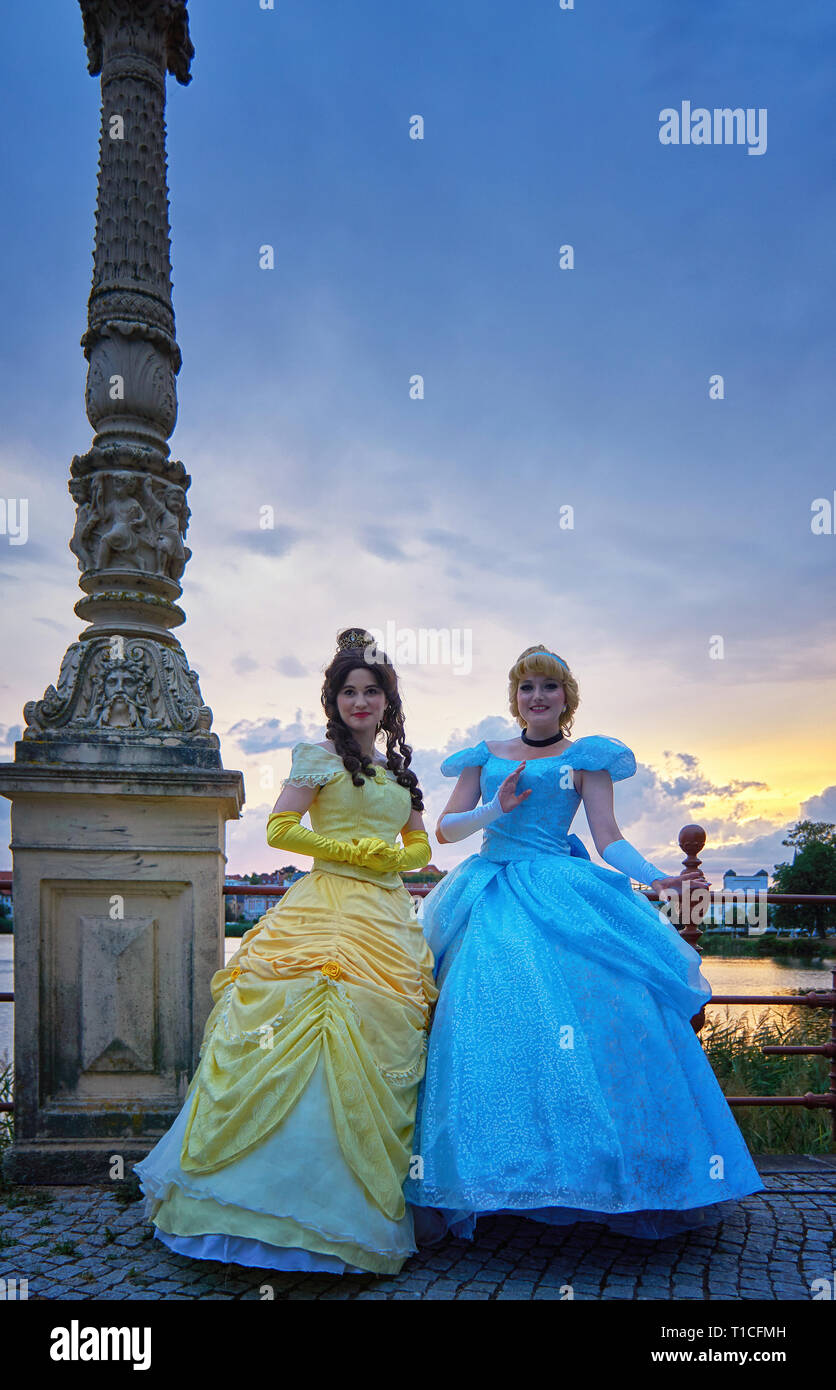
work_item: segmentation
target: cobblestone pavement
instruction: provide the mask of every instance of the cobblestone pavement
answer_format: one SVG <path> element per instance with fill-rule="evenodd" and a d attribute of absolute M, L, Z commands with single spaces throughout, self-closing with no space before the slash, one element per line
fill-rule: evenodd
<path fill-rule="evenodd" d="M 299 1299 L 558 1300 L 569 1297 L 586 1300 L 811 1300 L 813 1279 L 832 1279 L 836 1263 L 836 1158 L 775 1158 L 757 1161 L 768 1191 L 746 1198 L 723 1224 L 657 1242 L 620 1238 L 591 1223 L 559 1229 L 521 1218 L 489 1218 L 480 1222 L 473 1242 L 450 1238 L 415 1255 L 397 1277 L 285 1274 L 176 1256 L 157 1240 L 143 1215 L 143 1201 L 127 1200 L 128 1192 L 90 1187 L 9 1188 L 0 1190 L 0 1277 L 28 1280 L 29 1299 L 188 1300 L 265 1298 Z"/>

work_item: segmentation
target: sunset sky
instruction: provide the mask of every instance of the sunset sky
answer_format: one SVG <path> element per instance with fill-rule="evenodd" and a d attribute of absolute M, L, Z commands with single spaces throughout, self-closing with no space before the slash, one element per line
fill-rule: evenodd
<path fill-rule="evenodd" d="M 288 858 L 265 845 L 265 823 L 296 741 L 324 737 L 318 691 L 340 627 L 448 628 L 472 635 L 472 670 L 399 662 L 409 735 L 432 826 L 452 786 L 437 770 L 444 754 L 483 738 L 510 736 L 506 673 L 523 647 L 542 642 L 569 661 L 582 695 L 572 735 L 612 734 L 635 750 L 639 773 L 615 788 L 621 832 L 646 856 L 675 873 L 679 827 L 696 820 L 709 832 L 703 866 L 717 886 L 725 868 L 753 873 L 790 856 L 780 842 L 797 818 L 836 821 L 834 582 L 836 535 L 812 533 L 812 505 L 835 494 L 833 77 L 836 17 L 820 0 L 701 0 L 672 18 L 670 0 L 630 4 L 426 0 L 420 7 L 325 0 L 196 0 L 188 7 L 195 53 L 189 87 L 168 78 L 167 119 L 174 306 L 184 365 L 178 379 L 179 419 L 170 447 L 193 477 L 180 639 L 213 713 L 225 766 L 243 770 L 248 803 L 228 835 L 229 871 L 270 870 Z M 3 221 L 0 494 L 29 500 L 29 539 L 16 547 L 1 533 L 0 758 L 11 759 L 25 701 L 41 697 L 79 631 L 69 461 L 90 446 L 81 337 L 91 283 L 100 87 L 88 74 L 78 4 L 49 0 L 4 14 L 2 158 L 7 214 Z M 744 145 L 661 145 L 659 112 L 682 104 L 768 111 L 768 146 L 753 157 Z M 475 839 L 433 853 L 447 867 L 479 846 Z M 274 247 L 275 269 L 259 268 L 259 247 Z M 712 375 L 723 374 L 725 398 L 708 398 Z M 574 270 L 559 267 L 563 245 L 574 247 Z M 413 116 L 424 117 L 424 139 L 409 138 Z M 424 377 L 424 399 L 409 398 L 413 376 Z M 0 868 L 12 865 L 3 821 Z M 572 828 L 593 848 L 581 811 Z"/>

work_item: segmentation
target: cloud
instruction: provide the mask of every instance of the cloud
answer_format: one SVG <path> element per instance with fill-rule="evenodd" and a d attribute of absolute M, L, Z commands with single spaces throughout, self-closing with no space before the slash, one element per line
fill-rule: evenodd
<path fill-rule="evenodd" d="M 477 578 L 477 583 L 472 591 L 474 595 L 482 596 L 486 577 L 502 577 L 504 581 L 542 576 L 552 562 L 554 538 L 552 533 L 538 535 L 531 527 L 527 527 L 525 547 L 510 546 L 502 528 L 502 519 L 498 517 L 495 523 L 487 523 L 480 528 L 484 543 L 475 542 L 470 535 L 439 527 L 424 529 L 419 538 L 434 551 L 439 552 L 441 558 L 431 561 L 435 564 L 443 563 L 444 573 L 451 579 L 467 578 L 471 583 Z"/>
<path fill-rule="evenodd" d="M 33 621 L 48 627 L 62 634 L 66 634 L 69 626 L 65 623 L 60 623 L 50 618 L 39 616 L 35 616 Z"/>
<path fill-rule="evenodd" d="M 301 536 L 301 532 L 291 526 L 279 526 L 271 528 L 240 528 L 216 539 L 229 546 L 240 547 L 251 552 L 273 558 L 279 558 L 289 553 Z"/>
<path fill-rule="evenodd" d="M 276 718 L 269 718 L 253 721 L 241 720 L 229 727 L 225 737 L 236 740 L 244 754 L 259 754 L 283 748 L 289 748 L 299 742 L 318 742 L 324 738 L 324 725 L 303 721 L 301 708 L 296 711 L 296 721 L 286 724 Z"/>
<path fill-rule="evenodd" d="M 293 655 L 288 655 L 281 658 L 274 663 L 274 669 L 281 674 L 293 679 L 307 676 L 309 673 L 309 668 L 302 663 Z"/>
<path fill-rule="evenodd" d="M 53 568 L 56 558 L 54 548 L 29 539 L 24 544 L 14 545 L 8 544 L 7 555 L 14 568 L 0 570 L 0 575 L 5 581 L 14 583 L 25 577 L 31 583 L 31 576 L 28 571 L 30 566 L 36 565 L 40 568 Z M 22 573 L 25 567 L 26 574 Z"/>
<path fill-rule="evenodd" d="M 831 785 L 819 794 L 808 799 L 802 803 L 799 819 L 809 819 L 815 821 L 822 821 L 836 824 L 836 785 Z"/>
<path fill-rule="evenodd" d="M 230 664 L 233 671 L 239 675 L 245 675 L 259 668 L 259 663 L 249 655 L 245 653 L 232 659 Z"/>
<path fill-rule="evenodd" d="M 410 562 L 411 558 L 395 541 L 384 536 L 372 536 L 363 539 L 363 549 L 369 553 L 383 560 L 404 563 Z"/>
<path fill-rule="evenodd" d="M 796 815 L 777 821 L 752 813 L 752 804 L 739 794 L 748 789 L 769 791 L 769 783 L 740 781 L 727 784 L 715 784 L 700 770 L 699 759 L 688 753 L 665 754 L 684 765 L 691 775 L 671 778 L 656 768 L 640 765 L 634 777 L 615 784 L 614 798 L 616 817 L 622 832 L 647 858 L 672 872 L 679 872 L 684 853 L 678 843 L 679 832 L 685 824 L 698 823 L 706 833 L 706 845 L 700 853 L 702 869 L 716 888 L 727 868 L 742 873 L 753 873 L 763 868 L 771 875 L 776 864 L 786 860 L 790 851 L 782 843 L 795 821 L 803 818 L 828 819 L 827 814 L 813 816 L 813 810 L 827 812 L 836 820 L 836 786 L 802 804 Z M 722 802 L 719 814 L 703 814 L 707 803 Z M 587 847 L 594 852 L 591 838 Z"/>
<path fill-rule="evenodd" d="M 747 789 L 766 790 L 769 784 L 757 781 L 733 781 L 723 785 L 712 783 L 710 779 L 698 771 L 698 760 L 694 755 L 682 753 L 673 753 L 666 749 L 662 755 L 669 761 L 675 763 L 680 762 L 687 770 L 687 775 L 674 775 L 673 778 L 657 775 L 658 787 L 669 796 L 680 799 L 688 796 L 695 805 L 701 805 L 710 797 L 725 799 L 737 797 Z"/>

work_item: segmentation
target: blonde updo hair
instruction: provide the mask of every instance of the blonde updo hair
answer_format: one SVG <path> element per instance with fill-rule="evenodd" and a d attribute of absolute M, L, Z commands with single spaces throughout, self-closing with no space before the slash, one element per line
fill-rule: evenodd
<path fill-rule="evenodd" d="M 531 675 L 551 676 L 557 679 L 563 686 L 565 698 L 565 707 L 560 717 L 560 730 L 563 736 L 569 736 L 580 700 L 577 682 L 568 667 L 561 659 L 538 644 L 525 650 L 509 671 L 509 707 L 512 715 L 521 727 L 525 727 L 525 722 L 520 715 L 517 700 L 518 689 L 522 680 Z"/>

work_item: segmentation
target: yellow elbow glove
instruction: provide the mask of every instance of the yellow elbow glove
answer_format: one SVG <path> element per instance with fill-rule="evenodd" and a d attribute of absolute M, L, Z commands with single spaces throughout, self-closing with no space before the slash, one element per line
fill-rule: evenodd
<path fill-rule="evenodd" d="M 268 817 L 266 837 L 268 845 L 311 856 L 321 860 L 363 865 L 371 849 L 379 846 L 387 849 L 384 841 L 370 837 L 354 842 L 336 840 L 316 833 L 300 824 L 302 813 L 288 812 L 278 813 L 274 812 Z"/>
<path fill-rule="evenodd" d="M 266 838 L 269 845 L 330 862 L 343 862 L 357 866 L 367 867 L 377 872 L 417 869 L 430 862 L 431 854 L 428 837 L 424 831 L 402 831 L 403 848 L 394 847 L 379 837 L 364 837 L 352 842 L 341 841 L 318 834 L 300 824 L 302 813 L 290 812 L 274 813 L 268 817 Z"/>
<path fill-rule="evenodd" d="M 400 852 L 400 861 L 396 867 L 401 871 L 408 871 L 420 869 L 428 864 L 432 858 L 432 854 L 427 833 L 419 830 L 409 830 L 400 832 L 404 847 Z"/>

